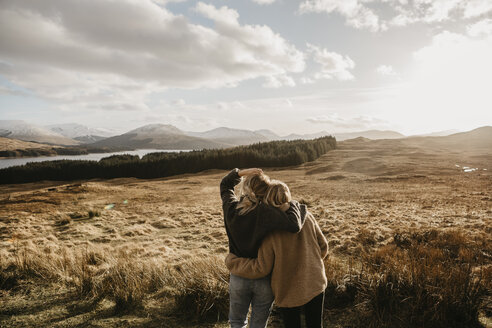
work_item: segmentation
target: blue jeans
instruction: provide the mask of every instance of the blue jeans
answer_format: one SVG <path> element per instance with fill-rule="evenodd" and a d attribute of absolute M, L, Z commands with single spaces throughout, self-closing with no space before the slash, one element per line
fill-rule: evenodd
<path fill-rule="evenodd" d="M 274 298 L 270 283 L 270 275 L 259 279 L 248 279 L 237 276 L 231 274 L 229 286 L 230 298 L 230 302 L 229 319 L 231 328 L 246 328 L 248 321 L 247 316 L 251 303 L 252 311 L 250 321 L 250 328 L 265 328 L 270 314 Z"/>

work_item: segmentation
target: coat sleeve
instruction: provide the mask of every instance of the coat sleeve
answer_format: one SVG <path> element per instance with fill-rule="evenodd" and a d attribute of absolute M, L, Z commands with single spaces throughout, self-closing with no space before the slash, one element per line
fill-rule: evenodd
<path fill-rule="evenodd" d="M 237 202 L 236 198 L 234 194 L 234 187 L 239 183 L 241 179 L 238 173 L 239 169 L 235 168 L 228 174 L 223 178 L 220 184 L 220 192 L 224 213 L 226 214 L 232 209 L 236 207 L 234 206 Z"/>
<path fill-rule="evenodd" d="M 268 232 L 276 230 L 282 230 L 295 233 L 299 232 L 302 228 L 306 218 L 306 209 L 304 205 L 300 205 L 298 202 L 294 200 L 290 202 L 290 206 L 288 210 L 284 212 L 277 208 L 262 204 L 261 210 L 259 213 L 265 220 L 263 221 L 267 231 Z"/>
<path fill-rule="evenodd" d="M 227 267 L 232 274 L 249 279 L 256 279 L 264 277 L 271 273 L 274 263 L 275 256 L 271 239 L 267 237 L 258 251 L 258 258 L 241 258 L 231 253 L 226 257 L 225 262 Z"/>
<path fill-rule="evenodd" d="M 315 225 L 316 237 L 321 250 L 321 257 L 324 258 L 328 255 L 328 245 L 327 241 L 318 224 L 316 220 L 313 217 L 314 225 Z"/>

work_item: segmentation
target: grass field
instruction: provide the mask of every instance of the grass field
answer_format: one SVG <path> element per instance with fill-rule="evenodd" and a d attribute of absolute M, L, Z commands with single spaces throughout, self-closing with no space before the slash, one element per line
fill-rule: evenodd
<path fill-rule="evenodd" d="M 0 198 L 0 327 L 226 327 L 227 273 L 223 260 L 228 251 L 219 195 L 219 182 L 227 171 L 207 171 L 202 173 L 150 180 L 129 179 L 97 180 L 62 183 L 45 182 L 2 186 Z M 289 184 L 294 198 L 306 204 L 317 219 L 330 244 L 330 256 L 326 263 L 328 278 L 326 327 L 412 327 L 412 322 L 398 319 L 396 313 L 415 321 L 414 328 L 421 319 L 410 311 L 425 312 L 425 320 L 463 320 L 452 316 L 457 312 L 472 316 L 477 312 L 482 326 L 492 326 L 490 302 L 492 250 L 492 154 L 489 149 L 447 151 L 397 140 L 372 141 L 357 139 L 339 143 L 338 149 L 330 152 L 315 161 L 296 167 L 265 170 L 268 175 Z M 271 327 L 278 326 L 278 317 L 273 313 Z M 478 170 L 464 172 L 464 166 Z M 467 326 L 479 325 L 469 320 Z"/>

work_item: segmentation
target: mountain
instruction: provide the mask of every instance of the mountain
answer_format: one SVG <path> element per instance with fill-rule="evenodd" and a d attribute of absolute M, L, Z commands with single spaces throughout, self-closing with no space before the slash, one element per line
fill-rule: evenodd
<path fill-rule="evenodd" d="M 281 137 L 272 131 L 267 129 L 263 129 L 259 130 L 255 130 L 254 132 L 261 135 L 265 136 L 267 139 L 272 140 L 280 140 L 281 138 Z"/>
<path fill-rule="evenodd" d="M 470 131 L 462 132 L 446 136 L 424 137 L 419 137 L 419 136 L 407 138 L 403 141 L 407 144 L 419 146 L 426 146 L 427 148 L 444 149 L 454 151 L 462 151 L 482 149 L 489 151 L 492 151 L 492 126 L 485 126 Z"/>
<path fill-rule="evenodd" d="M 281 138 L 283 140 L 288 140 L 305 139 L 303 140 L 309 139 L 313 139 L 325 136 L 329 136 L 332 135 L 332 134 L 326 131 L 320 131 L 320 132 L 309 134 L 290 134 Z"/>
<path fill-rule="evenodd" d="M 78 142 L 70 138 L 68 138 L 58 133 L 52 131 L 46 128 L 27 123 L 27 122 L 19 120 L 0 120 L 0 135 L 6 137 L 25 141 L 61 145 L 77 145 Z"/>
<path fill-rule="evenodd" d="M 171 125 L 157 124 L 149 124 L 130 131 L 121 135 L 110 137 L 88 145 L 95 147 L 107 147 L 115 149 L 152 149 L 175 150 L 185 150 L 211 148 L 220 148 L 229 147 L 232 145 L 202 138 L 187 135 L 182 131 Z"/>
<path fill-rule="evenodd" d="M 263 142 L 271 140 L 271 139 L 259 133 L 248 130 L 235 129 L 223 127 L 220 127 L 215 129 L 203 132 L 186 132 L 187 135 L 206 139 L 221 143 L 235 145 L 245 145 L 259 142 Z"/>
<path fill-rule="evenodd" d="M 336 140 L 339 141 L 361 137 L 374 140 L 381 139 L 394 139 L 405 138 L 405 136 L 399 132 L 388 130 L 369 130 L 365 131 L 345 133 L 334 133 Z"/>
<path fill-rule="evenodd" d="M 106 139 L 106 137 L 99 136 L 95 135 L 87 135 L 83 136 L 75 137 L 73 139 L 79 142 L 81 143 L 79 144 L 89 144 L 100 141 Z"/>
<path fill-rule="evenodd" d="M 49 129 L 54 132 L 73 139 L 77 137 L 93 136 L 108 137 L 115 135 L 109 131 L 105 129 L 92 128 L 76 123 L 67 123 L 65 124 L 59 124 L 49 125 L 45 127 Z"/>
<path fill-rule="evenodd" d="M 45 126 L 52 131 L 56 133 L 60 134 L 66 137 L 71 138 L 77 141 L 81 144 L 87 144 L 96 142 L 104 139 L 111 136 L 116 134 L 106 129 L 92 128 L 76 123 L 68 123 L 64 124 L 58 124 Z"/>
<path fill-rule="evenodd" d="M 425 134 L 416 135 L 414 136 L 419 136 L 423 137 L 428 136 L 447 136 L 453 134 L 459 133 L 461 131 L 454 129 L 450 130 L 446 130 L 429 133 Z"/>

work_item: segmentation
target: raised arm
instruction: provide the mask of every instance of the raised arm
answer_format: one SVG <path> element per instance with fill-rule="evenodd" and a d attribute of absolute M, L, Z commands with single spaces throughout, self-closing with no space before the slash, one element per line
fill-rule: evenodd
<path fill-rule="evenodd" d="M 301 230 L 306 218 L 306 209 L 305 205 L 301 205 L 296 201 L 292 200 L 289 209 L 285 212 L 277 208 L 269 206 L 263 204 L 259 213 L 263 217 L 265 218 L 264 223 L 268 231 L 279 230 L 284 230 L 290 232 L 296 233 Z"/>
<path fill-rule="evenodd" d="M 258 252 L 258 258 L 240 258 L 230 252 L 225 261 L 227 267 L 232 274 L 249 279 L 258 279 L 267 276 L 272 271 L 274 262 L 274 253 L 270 238 L 267 237 L 262 244 Z"/>
<path fill-rule="evenodd" d="M 314 222 L 317 240 L 321 250 L 321 257 L 324 258 L 328 255 L 328 243 L 317 222 L 313 216 L 313 222 Z"/>
<path fill-rule="evenodd" d="M 236 200 L 234 193 L 234 187 L 240 182 L 239 169 L 235 168 L 228 174 L 223 178 L 220 184 L 220 191 L 223 207 L 225 212 L 227 210 L 231 203 L 235 202 Z"/>
<path fill-rule="evenodd" d="M 263 171 L 257 168 L 253 168 L 240 170 L 237 167 L 228 174 L 223 178 L 220 184 L 220 192 L 224 210 L 227 208 L 224 208 L 237 200 L 234 194 L 234 187 L 241 181 L 241 177 L 247 175 L 261 174 Z"/>

